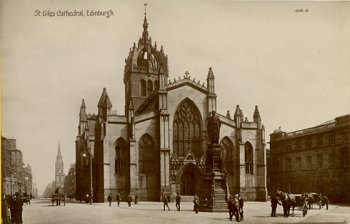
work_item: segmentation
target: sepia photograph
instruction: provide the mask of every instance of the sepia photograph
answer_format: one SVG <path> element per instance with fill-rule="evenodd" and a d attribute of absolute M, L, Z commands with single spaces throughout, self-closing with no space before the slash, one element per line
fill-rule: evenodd
<path fill-rule="evenodd" d="M 31 224 L 70 223 L 74 224 L 97 223 L 226 223 L 231 222 L 254 223 L 350 223 L 350 1 L 243 1 L 225 0 L 135 1 L 90 0 L 63 1 L 46 0 L 20 1 L 2 0 L 0 5 L 1 131 L 1 208 L 2 223 Z"/>

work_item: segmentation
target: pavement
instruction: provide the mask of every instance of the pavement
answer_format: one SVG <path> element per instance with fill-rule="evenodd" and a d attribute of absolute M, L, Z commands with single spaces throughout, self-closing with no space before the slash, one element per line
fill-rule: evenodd
<path fill-rule="evenodd" d="M 181 203 L 181 211 L 176 211 L 175 203 L 169 203 L 170 210 L 163 211 L 163 204 L 160 202 L 139 202 L 139 204 L 128 207 L 126 202 L 122 202 L 119 208 L 116 202 L 113 202 L 111 207 L 106 203 L 93 203 L 92 205 L 78 202 L 67 202 L 65 206 L 52 206 L 49 199 L 37 199 L 32 201 L 31 205 L 23 205 L 23 224 L 51 224 L 55 223 L 73 224 L 96 223 L 106 224 L 125 223 L 161 224 L 170 223 L 206 224 L 217 223 L 226 223 L 237 222 L 228 220 L 228 213 L 220 213 L 200 212 L 196 215 L 193 210 L 193 205 L 190 201 Z M 277 217 L 270 217 L 271 207 L 269 202 L 245 202 L 244 209 L 245 219 L 240 223 L 250 223 L 254 224 L 263 223 L 350 223 L 350 206 L 342 205 L 330 205 L 329 210 L 321 209 L 313 209 L 309 210 L 307 216 L 303 218 L 301 210 L 296 209 L 293 217 L 283 218 L 283 211 L 281 205 L 277 209 Z"/>

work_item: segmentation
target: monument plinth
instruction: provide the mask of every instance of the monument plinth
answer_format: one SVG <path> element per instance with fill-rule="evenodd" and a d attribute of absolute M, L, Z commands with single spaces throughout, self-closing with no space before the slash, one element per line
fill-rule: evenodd
<path fill-rule="evenodd" d="M 209 141 L 207 150 L 206 155 L 204 183 L 203 196 L 203 200 L 206 201 L 205 206 L 201 207 L 203 211 L 214 212 L 227 212 L 227 205 L 226 200 L 228 192 L 227 191 L 226 174 L 222 172 L 222 168 L 221 151 L 220 146 L 218 143 L 221 123 L 219 117 L 213 111 L 211 116 L 208 119 L 208 137 Z"/>

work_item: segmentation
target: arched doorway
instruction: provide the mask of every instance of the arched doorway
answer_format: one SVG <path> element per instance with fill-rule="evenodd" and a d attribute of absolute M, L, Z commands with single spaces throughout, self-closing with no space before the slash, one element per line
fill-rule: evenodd
<path fill-rule="evenodd" d="M 183 169 L 183 173 L 182 171 L 180 182 L 181 180 L 180 194 L 186 196 L 192 196 L 196 194 L 200 194 L 200 192 L 202 184 L 202 176 L 200 171 L 198 167 L 193 164 L 187 164 Z"/>

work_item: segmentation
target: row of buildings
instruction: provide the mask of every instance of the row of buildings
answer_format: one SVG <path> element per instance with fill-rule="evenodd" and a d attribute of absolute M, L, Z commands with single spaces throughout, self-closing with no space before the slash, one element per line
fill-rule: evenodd
<path fill-rule="evenodd" d="M 95 114 L 87 113 L 84 99 L 80 107 L 78 132 L 76 139 L 76 196 L 78 200 L 91 193 L 94 201 L 105 201 L 109 194 L 121 193 L 122 197 L 126 197 L 129 193 L 139 195 L 140 200 L 158 201 L 162 194 L 175 196 L 177 192 L 186 197 L 196 194 L 202 197 L 204 184 L 206 153 L 208 142 L 207 120 L 212 111 L 216 111 L 220 118 L 221 123 L 219 145 L 220 143 L 223 172 L 226 176 L 228 190 L 232 194 L 241 193 L 246 200 L 265 200 L 278 189 L 294 193 L 309 192 L 321 192 L 330 196 L 331 200 L 350 200 L 346 188 L 349 184 L 349 115 L 338 117 L 333 121 L 316 127 L 289 133 L 278 130 L 270 136 L 270 150 L 266 150 L 265 131 L 257 105 L 251 120 L 244 116 L 241 108 L 237 105 L 232 117 L 230 111 L 224 114 L 217 112 L 218 98 L 215 91 L 215 78 L 213 69 L 209 68 L 206 82 L 197 81 L 186 72 L 182 78 L 170 79 L 168 65 L 168 57 L 165 53 L 163 46 L 159 48 L 156 42 L 152 42 L 148 32 L 148 21 L 145 13 L 142 35 L 137 42 L 132 45 L 125 60 L 124 74 L 125 96 L 124 115 L 112 110 L 112 103 L 104 87 Z"/>
<path fill-rule="evenodd" d="M 38 193 L 36 186 L 33 182 L 33 177 L 30 164 L 25 165 L 23 161 L 23 155 L 21 151 L 17 148 L 16 143 L 16 139 L 12 138 L 7 138 L 2 136 L 1 150 L 2 156 L 2 193 L 8 195 L 13 194 L 20 191 L 29 195 L 32 194 L 35 198 Z"/>
<path fill-rule="evenodd" d="M 285 132 L 280 129 L 275 131 L 270 136 L 270 157 L 268 165 L 269 185 L 269 192 L 275 192 L 276 189 L 294 193 L 309 192 L 320 192 L 328 196 L 331 201 L 336 202 L 350 202 L 350 193 L 347 188 L 350 184 L 350 114 L 342 116 L 313 127 L 292 132 Z"/>

